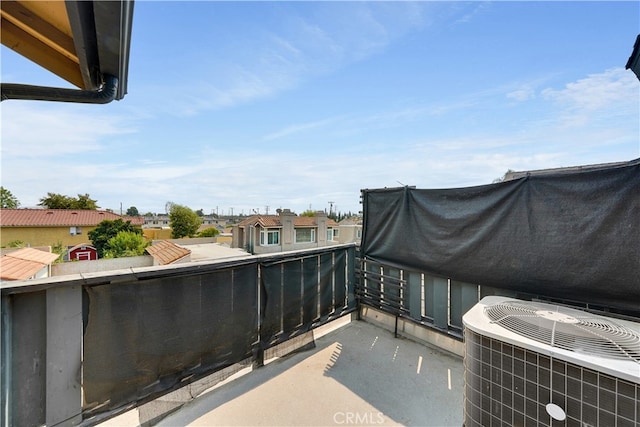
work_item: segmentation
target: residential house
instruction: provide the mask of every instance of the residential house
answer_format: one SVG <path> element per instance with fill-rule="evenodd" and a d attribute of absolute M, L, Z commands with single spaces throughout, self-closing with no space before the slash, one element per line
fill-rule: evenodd
<path fill-rule="evenodd" d="M 0 258 L 0 280 L 24 280 L 42 278 L 51 276 L 51 265 L 60 255 L 51 252 L 49 246 L 48 251 L 32 248 L 23 248 L 7 253 Z"/>
<path fill-rule="evenodd" d="M 325 212 L 319 210 L 314 217 L 299 216 L 287 209 L 277 209 L 278 215 L 254 215 L 233 226 L 232 248 L 241 248 L 255 254 L 271 253 L 320 247 L 329 245 L 338 244 L 338 224 L 332 219 L 328 218 Z"/>
<path fill-rule="evenodd" d="M 143 217 L 144 222 L 142 227 L 144 236 L 149 240 L 164 240 L 172 238 L 172 232 L 170 222 L 170 218 L 168 214 L 150 214 Z M 227 219 L 220 218 L 215 215 L 205 215 L 201 217 L 202 223 L 196 232 L 201 232 L 209 228 L 216 228 L 221 234 L 227 225 Z"/>
<path fill-rule="evenodd" d="M 143 223 L 143 217 L 131 217 L 118 215 L 112 212 L 99 210 L 35 209 L 0 209 L 0 245 L 4 247 L 15 241 L 19 241 L 26 246 L 45 246 L 61 244 L 66 248 L 89 243 L 88 233 L 93 230 L 104 220 L 113 220 L 120 219 L 131 222 L 134 226 L 141 227 Z"/>
<path fill-rule="evenodd" d="M 170 219 L 168 214 L 150 214 L 143 217 L 144 221 L 143 228 L 161 228 L 165 227 L 168 228 L 170 223 Z"/>
<path fill-rule="evenodd" d="M 338 239 L 340 243 L 356 243 L 359 245 L 361 241 L 362 236 L 363 218 L 358 216 L 352 216 L 354 217 L 345 218 L 338 223 Z"/>
<path fill-rule="evenodd" d="M 164 213 L 162 214 L 156 214 L 146 215 L 143 217 L 144 221 L 143 228 L 166 228 L 170 227 L 170 218 L 169 214 Z M 202 221 L 202 225 L 206 228 L 213 226 L 220 228 L 224 228 L 228 222 L 228 219 L 221 218 L 215 215 L 205 215 L 201 217 Z"/>

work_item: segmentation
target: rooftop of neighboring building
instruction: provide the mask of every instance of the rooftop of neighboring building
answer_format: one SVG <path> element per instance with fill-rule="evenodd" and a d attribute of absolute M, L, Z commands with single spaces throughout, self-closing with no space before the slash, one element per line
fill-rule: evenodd
<path fill-rule="evenodd" d="M 154 258 L 159 265 L 165 265 L 173 263 L 190 255 L 191 251 L 178 245 L 166 240 L 154 242 L 154 244 L 146 248 L 146 252 Z"/>
<path fill-rule="evenodd" d="M 553 168 L 535 170 L 521 171 L 508 171 L 505 175 L 503 181 L 508 181 L 534 175 L 545 175 L 563 173 L 571 173 L 589 171 L 604 168 L 608 168 L 622 166 L 626 166 L 633 162 L 638 162 L 640 159 L 636 159 L 629 162 L 626 161 L 622 162 L 615 162 L 576 166 Z"/>
<path fill-rule="evenodd" d="M 48 265 L 54 262 L 59 256 L 58 254 L 32 248 L 23 248 L 18 250 L 8 253 L 0 258 L 0 279 L 5 280 L 26 280 Z"/>
<path fill-rule="evenodd" d="M 338 224 L 341 226 L 349 226 L 362 225 L 363 221 L 362 217 L 358 216 L 354 216 L 346 218 L 345 218 L 341 220 Z"/>
<path fill-rule="evenodd" d="M 288 209 L 279 210 L 278 215 L 253 215 L 236 224 L 241 227 L 257 224 L 264 228 L 273 227 L 275 228 L 282 227 L 282 216 L 289 216 L 293 218 L 294 227 L 314 227 L 318 225 L 317 218 L 321 216 L 326 217 L 326 213 L 323 211 L 318 211 L 315 216 L 303 216 L 297 215 Z M 330 218 L 327 218 L 327 226 L 332 227 L 337 227 L 338 223 L 334 220 Z"/>
<path fill-rule="evenodd" d="M 109 211 L 99 210 L 82 210 L 60 209 L 0 209 L 0 227 L 34 227 L 57 226 L 95 226 L 104 220 L 114 220 L 121 219 L 124 221 L 131 221 L 131 224 L 141 226 L 144 222 L 143 217 L 139 216 L 135 217 L 119 215 Z"/>

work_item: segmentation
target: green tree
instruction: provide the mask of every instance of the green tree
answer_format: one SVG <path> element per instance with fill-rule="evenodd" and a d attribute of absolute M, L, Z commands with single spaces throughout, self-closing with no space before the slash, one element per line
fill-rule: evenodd
<path fill-rule="evenodd" d="M 202 219 L 192 210 L 185 206 L 171 203 L 169 215 L 172 232 L 172 238 L 193 237 L 202 223 Z"/>
<path fill-rule="evenodd" d="M 142 235 L 135 232 L 127 231 L 120 231 L 106 243 L 108 248 L 104 253 L 104 258 L 114 258 L 140 256 L 143 255 L 148 243 Z"/>
<path fill-rule="evenodd" d="M 309 217 L 314 217 L 316 216 L 316 212 L 312 210 L 308 209 L 310 210 L 306 210 L 300 214 L 300 216 Z"/>
<path fill-rule="evenodd" d="M 97 202 L 96 200 L 90 198 L 89 194 L 83 194 L 85 195 L 78 194 L 77 198 L 60 194 L 48 192 L 46 196 L 41 198 L 38 205 L 50 209 L 77 209 L 94 210 L 98 209 Z"/>
<path fill-rule="evenodd" d="M 142 235 L 142 231 L 133 225 L 132 225 L 130 221 L 125 222 L 121 219 L 117 219 L 115 220 L 104 220 L 98 224 L 96 228 L 88 233 L 88 237 L 97 251 L 98 257 L 100 258 L 104 257 L 105 251 L 109 248 L 108 244 L 110 239 L 116 236 L 118 232 L 125 231 L 131 232 Z"/>
<path fill-rule="evenodd" d="M 138 209 L 134 206 L 132 206 L 127 209 L 126 214 L 128 216 L 138 216 L 140 215 Z"/>
<path fill-rule="evenodd" d="M 88 193 L 83 195 L 78 194 L 78 197 L 74 200 L 72 205 L 72 209 L 97 210 L 98 208 L 97 204 L 97 200 L 91 199 Z"/>
<path fill-rule="evenodd" d="M 21 248 L 25 247 L 25 243 L 21 240 L 16 240 L 9 242 L 7 246 L 10 248 Z"/>
<path fill-rule="evenodd" d="M 18 200 L 9 190 L 4 188 L 5 187 L 0 186 L 0 208 L 7 209 L 14 209 L 19 208 L 20 204 Z"/>
<path fill-rule="evenodd" d="M 59 239 L 56 244 L 52 245 L 51 248 L 52 252 L 58 254 L 59 256 L 54 262 L 55 264 L 64 262 L 64 255 L 65 255 L 67 251 L 67 247 L 63 245 L 61 241 Z"/>
<path fill-rule="evenodd" d="M 203 209 L 200 209 L 194 212 L 200 217 L 203 217 L 204 215 Z"/>
<path fill-rule="evenodd" d="M 41 198 L 38 205 L 50 209 L 70 209 L 73 202 L 73 200 L 71 197 L 60 194 L 48 192 L 46 196 Z"/>
<path fill-rule="evenodd" d="M 214 227 L 210 227 L 212 228 L 207 228 L 197 233 L 197 237 L 214 237 L 218 235 L 219 234 L 219 230 Z"/>

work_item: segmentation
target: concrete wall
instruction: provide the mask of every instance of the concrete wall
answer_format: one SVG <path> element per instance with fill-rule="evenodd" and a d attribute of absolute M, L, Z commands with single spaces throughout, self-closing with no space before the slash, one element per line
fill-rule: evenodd
<path fill-rule="evenodd" d="M 52 264 L 51 276 L 57 276 L 73 274 L 89 273 L 140 267 L 154 266 L 154 257 L 148 256 L 129 257 L 108 259 L 102 259 L 90 261 L 79 261 L 56 264 Z"/>
<path fill-rule="evenodd" d="M 464 343 L 441 333 L 415 323 L 407 319 L 401 317 L 397 319 L 398 324 L 397 329 L 398 334 L 416 341 L 432 345 L 462 357 L 464 356 Z M 394 332 L 396 328 L 396 317 L 366 305 L 360 306 L 360 313 L 361 319 L 384 329 Z"/>

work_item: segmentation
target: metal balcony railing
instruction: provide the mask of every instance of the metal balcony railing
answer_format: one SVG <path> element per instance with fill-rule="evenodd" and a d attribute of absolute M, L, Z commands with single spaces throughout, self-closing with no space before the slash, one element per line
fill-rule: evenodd
<path fill-rule="evenodd" d="M 260 366 L 267 350 L 364 306 L 369 306 L 395 316 L 397 325 L 400 318 L 457 339 L 462 340 L 462 315 L 481 298 L 488 295 L 510 296 L 523 299 L 542 298 L 462 282 L 421 272 L 384 265 L 360 256 L 354 244 L 223 261 L 191 263 L 173 266 L 149 267 L 90 274 L 53 277 L 28 281 L 2 283 L 1 399 L 2 426 L 93 424 L 233 366 Z"/>
<path fill-rule="evenodd" d="M 356 309 L 355 293 L 355 245 L 340 245 L 320 249 L 252 257 L 240 260 L 133 269 L 90 274 L 54 277 L 24 282 L 6 282 L 2 284 L 2 426 L 19 426 L 91 424 L 169 392 L 232 365 L 261 365 L 265 350 Z"/>

